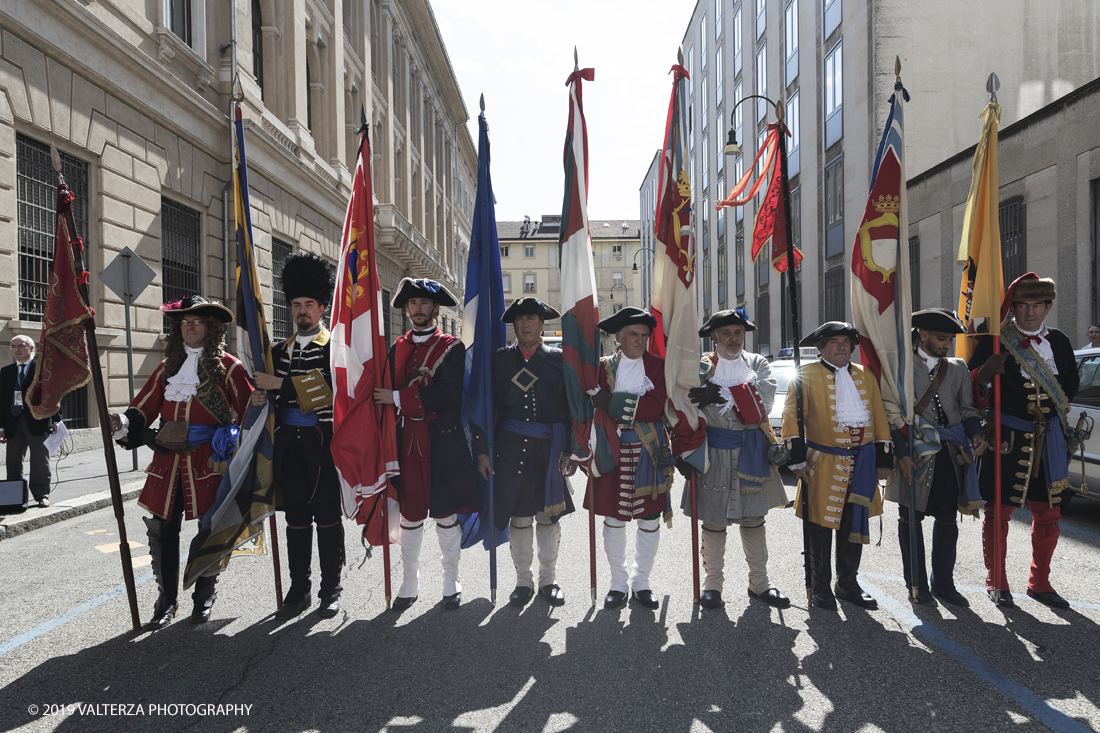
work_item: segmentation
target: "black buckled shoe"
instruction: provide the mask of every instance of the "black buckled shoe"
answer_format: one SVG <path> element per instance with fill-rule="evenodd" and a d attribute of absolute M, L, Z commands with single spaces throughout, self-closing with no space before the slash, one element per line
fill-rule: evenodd
<path fill-rule="evenodd" d="M 446 610 L 455 610 L 459 608 L 461 604 L 461 592 L 456 592 L 455 594 L 443 597 L 443 608 Z"/>
<path fill-rule="evenodd" d="M 200 577 L 195 584 L 195 589 L 192 595 L 194 606 L 190 619 L 191 623 L 196 624 L 205 623 L 209 619 L 212 608 L 217 596 L 215 589 L 217 579 L 217 575 Z"/>
<path fill-rule="evenodd" d="M 864 609 L 873 610 L 878 608 L 877 601 L 871 596 L 864 591 L 857 585 L 853 588 L 844 588 L 838 585 L 834 589 L 834 594 L 837 599 L 846 601 Z"/>
<path fill-rule="evenodd" d="M 304 612 L 310 607 L 312 600 L 307 590 L 304 595 L 295 592 L 293 588 L 288 593 L 281 606 L 275 613 L 275 619 L 285 620 L 293 618 Z"/>
<path fill-rule="evenodd" d="M 612 590 L 606 595 L 604 603 L 604 610 L 612 610 L 620 608 L 626 603 L 626 593 L 619 591 Z"/>
<path fill-rule="evenodd" d="M 834 611 L 838 610 L 835 596 L 827 590 L 821 591 L 814 590 L 812 597 L 812 606 L 823 610 Z"/>
<path fill-rule="evenodd" d="M 789 608 L 791 604 L 791 600 L 776 588 L 771 588 L 763 593 L 758 594 L 749 589 L 748 596 L 762 601 L 771 606 L 782 609 Z"/>
<path fill-rule="evenodd" d="M 534 594 L 534 589 L 523 586 L 517 586 L 510 595 L 509 600 L 509 604 L 513 606 L 520 607 L 524 606 L 530 601 Z"/>
<path fill-rule="evenodd" d="M 722 607 L 723 603 L 720 591 L 711 589 L 712 590 L 704 590 L 701 594 L 699 601 L 700 606 L 704 608 L 715 609 Z"/>
<path fill-rule="evenodd" d="M 539 593 L 551 606 L 558 607 L 565 605 L 565 597 L 563 592 L 557 584 L 550 584 L 540 588 Z"/>
<path fill-rule="evenodd" d="M 965 608 L 969 608 L 969 603 L 965 597 L 954 588 L 946 590 L 941 590 L 933 586 L 930 594 L 948 604 Z"/>
<path fill-rule="evenodd" d="M 1014 608 L 1015 604 L 1010 591 L 1006 590 L 999 591 L 999 600 L 997 596 L 998 591 L 994 590 L 988 590 L 987 592 L 990 599 L 997 606 L 1001 608 Z"/>
<path fill-rule="evenodd" d="M 657 610 L 660 606 L 660 602 L 654 597 L 653 592 L 649 589 L 645 589 L 638 591 L 632 591 L 632 597 L 637 603 L 650 610 Z"/>
<path fill-rule="evenodd" d="M 391 608 L 396 611 L 403 611 L 407 609 L 417 600 L 418 596 L 414 596 L 412 597 L 397 597 L 392 601 Z"/>
<path fill-rule="evenodd" d="M 1028 589 L 1026 592 L 1027 596 L 1049 607 L 1057 609 L 1069 609 L 1070 603 L 1063 598 L 1056 592 L 1052 591 L 1048 592 L 1039 592 Z"/>
<path fill-rule="evenodd" d="M 910 602 L 930 607 L 938 607 L 938 604 L 928 588 L 918 588 L 916 601 L 913 600 L 911 587 L 907 587 L 907 591 Z"/>
<path fill-rule="evenodd" d="M 342 588 L 339 588 L 332 593 L 320 599 L 319 614 L 321 618 L 328 619 L 334 618 L 338 614 L 340 609 L 339 604 L 339 600 Z"/>

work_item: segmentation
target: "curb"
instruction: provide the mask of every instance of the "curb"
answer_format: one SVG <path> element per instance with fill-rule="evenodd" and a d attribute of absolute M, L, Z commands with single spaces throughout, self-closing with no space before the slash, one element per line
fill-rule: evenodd
<path fill-rule="evenodd" d="M 53 505 L 46 511 L 29 516 L 21 515 L 14 515 L 0 519 L 0 542 L 71 518 L 112 506 L 112 499 L 109 490 L 97 492 Z M 122 502 L 126 502 L 136 498 L 144 485 L 144 480 L 131 482 L 121 487 Z"/>

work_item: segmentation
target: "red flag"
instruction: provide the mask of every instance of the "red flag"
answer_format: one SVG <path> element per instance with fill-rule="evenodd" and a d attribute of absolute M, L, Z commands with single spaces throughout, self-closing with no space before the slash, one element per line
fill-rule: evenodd
<path fill-rule="evenodd" d="M 43 419 L 57 413 L 64 396 L 88 383 L 91 379 L 84 323 L 93 317 L 94 313 L 81 296 L 78 284 L 87 284 L 88 272 L 84 270 L 77 274 L 65 215 L 70 213 L 74 197 L 63 182 L 58 186 L 57 209 L 58 226 L 53 266 L 47 293 L 46 317 L 37 349 L 37 366 L 33 381 L 28 391 L 28 407 L 34 419 Z M 83 251 L 83 241 L 78 237 L 76 243 Z"/>
<path fill-rule="evenodd" d="M 382 322 L 382 299 L 377 270 L 373 224 L 371 181 L 365 162 L 370 160 L 369 144 L 365 135 L 356 164 L 344 228 L 342 250 L 338 264 L 332 318 L 331 367 L 334 383 L 334 421 L 331 451 L 340 479 L 344 514 L 362 524 L 367 522 L 376 502 L 373 498 L 388 486 L 388 478 L 398 473 L 395 412 L 393 408 L 374 403 L 373 388 L 382 386 L 387 352 Z"/>

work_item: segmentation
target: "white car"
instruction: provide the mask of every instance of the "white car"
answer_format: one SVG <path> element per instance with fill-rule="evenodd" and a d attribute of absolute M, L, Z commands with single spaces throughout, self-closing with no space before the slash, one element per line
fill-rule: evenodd
<path fill-rule="evenodd" d="M 1080 386 L 1076 396 L 1072 401 L 1069 417 L 1070 426 L 1076 426 L 1083 415 L 1094 420 L 1100 419 L 1100 348 L 1084 348 L 1075 351 L 1079 370 Z M 1100 431 L 1095 431 L 1085 444 L 1084 459 L 1084 477 L 1089 491 L 1085 498 L 1100 500 Z M 1070 474 L 1071 488 L 1075 496 L 1082 496 L 1082 463 L 1081 452 L 1077 451 L 1070 459 Z"/>
<path fill-rule="evenodd" d="M 770 422 L 778 436 L 781 430 L 782 414 L 790 384 L 795 375 L 795 360 L 791 357 L 780 357 L 770 362 L 771 371 L 777 382 L 775 398 L 769 417 Z M 801 347 L 800 352 L 801 361 L 803 364 L 817 361 L 819 356 L 817 349 L 810 347 Z"/>

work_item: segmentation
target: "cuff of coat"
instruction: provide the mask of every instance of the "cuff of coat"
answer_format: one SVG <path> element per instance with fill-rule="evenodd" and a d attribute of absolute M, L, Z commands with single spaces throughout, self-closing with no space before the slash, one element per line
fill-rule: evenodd
<path fill-rule="evenodd" d="M 420 395 L 418 385 L 395 391 L 395 404 L 399 404 L 401 415 L 405 417 L 417 418 L 422 417 L 426 414 Z M 399 398 L 400 402 L 396 402 Z"/>
<path fill-rule="evenodd" d="M 876 468 L 883 468 L 894 469 L 894 464 L 895 456 L 891 446 L 891 441 L 879 441 L 875 443 L 876 463 Z"/>
<path fill-rule="evenodd" d="M 627 424 L 633 423 L 635 414 L 637 409 L 637 405 L 640 398 L 636 395 L 626 392 L 621 392 L 612 394 L 611 403 L 608 409 L 609 413 L 614 419 Z"/>
<path fill-rule="evenodd" d="M 897 428 L 891 427 L 891 434 L 893 441 L 894 450 L 898 459 L 910 457 L 907 437 L 903 431 Z"/>
<path fill-rule="evenodd" d="M 971 438 L 983 434 L 983 431 L 981 421 L 978 417 L 969 417 L 962 420 L 966 436 Z"/>
<path fill-rule="evenodd" d="M 787 465 L 803 463 L 807 462 L 807 450 L 804 439 L 795 435 L 789 439 L 790 458 Z"/>

